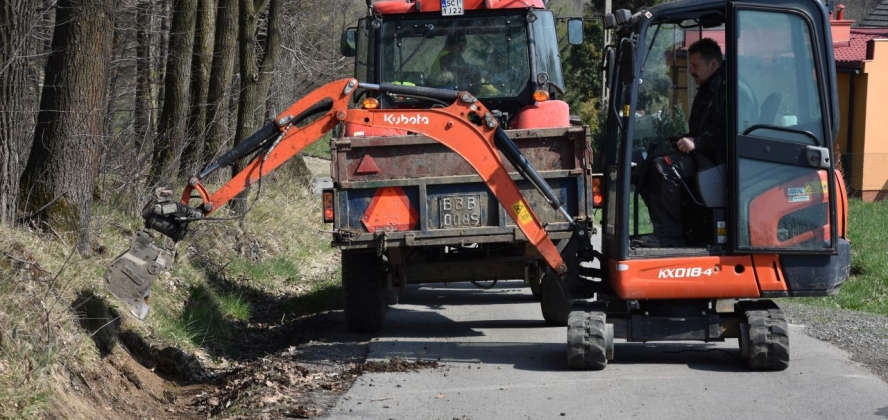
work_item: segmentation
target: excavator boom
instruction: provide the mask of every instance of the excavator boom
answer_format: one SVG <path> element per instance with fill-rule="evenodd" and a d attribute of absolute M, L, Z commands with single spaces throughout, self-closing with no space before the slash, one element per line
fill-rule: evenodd
<path fill-rule="evenodd" d="M 170 191 L 162 191 L 143 211 L 145 229 L 134 238 L 130 249 L 116 258 L 105 273 L 105 286 L 140 320 L 147 315 L 151 284 L 163 270 L 172 268 L 173 252 L 153 244 L 151 231 L 156 231 L 176 242 L 183 239 L 191 222 L 200 221 L 266 175 L 279 167 L 342 122 L 350 122 L 374 127 L 400 129 L 427 136 L 443 144 L 464 158 L 477 172 L 531 244 L 554 272 L 562 275 L 570 271 L 539 220 L 506 170 L 499 152 L 503 154 L 523 176 L 545 196 L 550 205 L 564 215 L 569 223 L 574 224 L 551 189 L 503 131 L 490 111 L 470 93 L 421 87 L 386 84 L 381 85 L 360 83 L 354 79 L 342 79 L 327 84 L 304 96 L 243 142 L 216 160 L 197 175 L 190 178 L 178 202 L 172 200 Z M 348 109 L 349 100 L 358 88 L 378 91 L 382 94 L 408 95 L 448 103 L 445 107 L 426 109 Z M 213 193 L 201 181 L 212 172 L 252 153 L 258 153 L 247 166 Z M 322 116 L 304 125 L 299 124 L 322 112 Z M 585 233 L 578 226 L 576 232 Z"/>

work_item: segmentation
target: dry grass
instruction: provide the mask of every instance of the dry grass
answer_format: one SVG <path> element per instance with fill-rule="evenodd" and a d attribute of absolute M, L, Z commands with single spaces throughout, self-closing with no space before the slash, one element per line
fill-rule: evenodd
<path fill-rule="evenodd" d="M 224 350 L 230 337 L 229 322 L 243 322 L 259 315 L 255 303 L 271 297 L 279 299 L 317 294 L 310 306 L 323 309 L 338 306 L 339 252 L 329 246 L 329 234 L 320 233 L 325 227 L 320 221 L 319 199 L 303 186 L 291 181 L 286 169 L 264 179 L 259 198 L 241 225 L 238 221 L 194 223 L 191 235 L 178 245 L 179 258 L 173 270 L 153 284 L 150 315 L 143 323 L 127 315 L 102 285 L 103 272 L 115 256 L 127 249 L 130 237 L 141 227 L 141 220 L 136 214 L 121 214 L 100 204 L 95 210 L 92 238 L 95 254 L 86 258 L 73 251 L 73 242 L 66 242 L 64 232 L 43 234 L 18 228 L 0 227 L 0 411 L 0 418 L 29 418 L 54 417 L 52 400 L 57 399 L 58 381 L 70 374 L 94 371 L 103 357 L 113 351 L 118 331 L 133 331 L 156 345 L 178 347 L 198 354 Z M 252 205 L 258 189 L 254 188 L 250 200 Z"/>

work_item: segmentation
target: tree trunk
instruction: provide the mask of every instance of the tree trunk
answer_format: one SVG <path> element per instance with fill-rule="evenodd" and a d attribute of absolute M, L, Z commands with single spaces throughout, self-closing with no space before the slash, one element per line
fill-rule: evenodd
<path fill-rule="evenodd" d="M 4 139 L 0 144 L 0 223 L 7 224 L 14 220 L 17 203 L 20 174 L 27 158 L 28 140 L 32 139 L 33 133 L 37 94 L 29 82 L 29 69 L 28 56 L 32 55 L 32 29 L 38 16 L 38 11 L 32 0 L 4 0 L 0 5 L 0 34 L 0 139 Z"/>
<path fill-rule="evenodd" d="M 164 102 L 159 120 L 158 135 L 154 145 L 152 160 L 148 181 L 149 188 L 161 185 L 170 185 L 178 171 L 179 157 L 184 146 L 187 121 L 191 57 L 194 39 L 194 31 L 196 16 L 197 0 L 175 0 L 164 86 Z"/>
<path fill-rule="evenodd" d="M 218 0 L 217 11 L 214 49 L 209 86 L 207 105 L 206 128 L 207 137 L 203 154 L 202 165 L 207 165 L 220 154 L 220 149 L 228 137 L 229 94 L 234 72 L 234 67 L 237 50 L 238 0 Z"/>
<path fill-rule="evenodd" d="M 185 151 L 182 156 L 179 176 L 184 178 L 198 171 L 202 161 L 200 154 L 204 147 L 207 108 L 206 103 L 209 87 L 209 81 L 213 55 L 213 49 L 215 17 L 215 0 L 199 0 L 191 67 L 191 102 L 187 130 Z"/>
<path fill-rule="evenodd" d="M 74 232 L 77 236 L 77 249 L 84 254 L 91 253 L 89 242 L 89 228 L 102 139 L 102 124 L 113 33 L 109 28 L 113 27 L 118 0 L 59 0 L 51 50 L 47 65 L 34 139 L 27 165 L 20 181 L 20 206 L 26 214 L 46 222 L 58 232 Z"/>
<path fill-rule="evenodd" d="M 235 144 L 242 142 L 259 128 L 264 118 L 266 98 L 276 63 L 280 56 L 281 22 L 281 0 L 240 0 L 241 11 L 240 16 L 239 41 L 240 49 L 241 97 L 238 113 L 238 123 L 235 139 Z M 242 214 L 246 208 L 245 201 L 247 194 L 246 190 L 232 202 L 232 208 L 236 214 Z M 260 13 L 268 6 L 266 28 L 267 32 L 262 36 L 258 35 Z M 246 166 L 246 159 L 242 159 L 231 166 L 234 175 Z"/>
<path fill-rule="evenodd" d="M 135 150 L 141 151 L 152 134 L 151 130 L 154 105 L 152 92 L 152 88 L 150 18 L 152 14 L 152 0 L 142 0 L 137 6 L 135 23 L 136 27 L 136 88 L 134 106 L 134 118 Z"/>

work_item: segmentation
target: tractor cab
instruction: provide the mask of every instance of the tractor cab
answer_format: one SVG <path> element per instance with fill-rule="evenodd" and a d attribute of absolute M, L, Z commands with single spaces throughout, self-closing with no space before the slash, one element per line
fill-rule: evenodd
<path fill-rule="evenodd" d="M 606 18 L 606 24 L 615 30 L 615 42 L 605 55 L 609 93 L 605 139 L 600 156 L 606 189 L 602 224 L 604 253 L 613 260 L 662 258 L 666 256 L 761 254 L 797 255 L 789 258 L 825 258 L 848 251 L 844 238 L 844 187 L 834 165 L 832 145 L 838 128 L 836 90 L 828 12 L 821 3 L 813 1 L 748 2 L 702 1 L 678 1 L 633 13 L 623 9 Z M 657 171 L 653 162 L 664 155 L 667 162 L 696 158 L 675 148 L 674 140 L 688 134 L 690 114 L 698 88 L 689 65 L 689 47 L 706 37 L 718 44 L 723 54 L 723 87 L 708 99 L 724 101 L 723 146 L 716 162 L 708 162 L 683 179 L 670 169 Z M 664 209 L 648 208 L 643 198 L 646 176 L 673 176 L 680 184 L 682 245 L 667 247 L 645 247 L 637 240 L 652 233 L 651 213 Z"/>
<path fill-rule="evenodd" d="M 448 7 L 441 9 L 441 2 L 408 2 L 385 1 L 372 3 L 372 13 L 343 34 L 343 54 L 356 56 L 356 77 L 361 81 L 447 89 L 470 92 L 497 114 L 504 128 L 541 128 L 539 123 L 528 125 L 527 120 L 545 120 L 552 113 L 558 114 L 559 125 L 565 123 L 569 117 L 566 104 L 560 101 L 544 102 L 560 98 L 565 89 L 561 66 L 553 13 L 546 9 L 542 1 L 521 2 L 496 2 L 466 1 L 458 14 Z M 409 108 L 428 106 L 418 98 L 393 94 L 378 97 L 381 108 Z M 526 115 L 516 118 L 528 107 L 536 107 L 531 111 L 543 115 L 530 118 Z"/>

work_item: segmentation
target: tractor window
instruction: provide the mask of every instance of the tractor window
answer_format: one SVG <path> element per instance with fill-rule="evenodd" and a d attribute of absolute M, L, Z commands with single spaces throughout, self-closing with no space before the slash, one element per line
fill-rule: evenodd
<path fill-rule="evenodd" d="M 534 11 L 532 15 L 536 18 L 532 24 L 536 50 L 538 73 L 545 73 L 548 78 L 548 83 L 557 88 L 561 93 L 565 92 L 557 38 L 556 34 L 554 18 L 551 12 L 543 11 Z"/>
<path fill-rule="evenodd" d="M 368 23 L 368 19 L 361 19 L 358 26 L 357 33 L 356 55 L 355 64 L 355 77 L 362 81 L 371 81 L 375 79 L 372 72 L 373 66 L 372 60 L 374 56 L 371 51 L 372 43 L 368 42 L 370 38 L 370 30 Z"/>
<path fill-rule="evenodd" d="M 385 21 L 379 31 L 382 41 L 380 60 L 381 82 L 385 82 L 459 90 L 468 90 L 480 98 L 503 97 L 515 97 L 524 89 L 530 77 L 530 71 L 526 24 L 523 14 L 507 16 L 426 19 L 418 20 Z M 393 98 L 397 101 L 409 101 L 411 98 Z"/>

